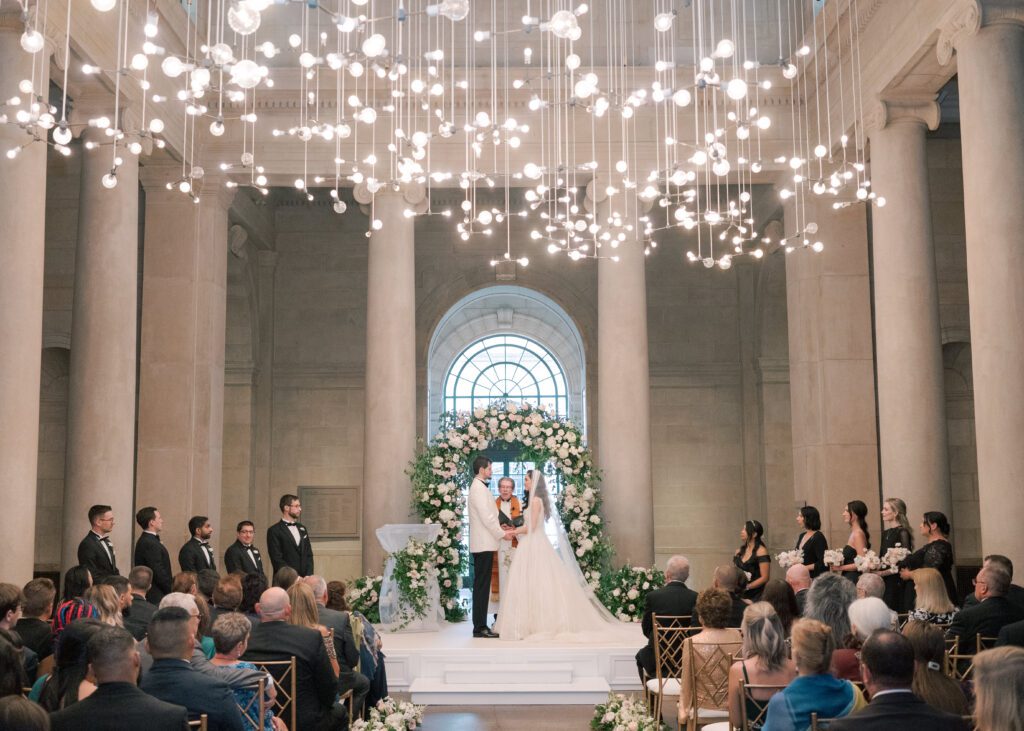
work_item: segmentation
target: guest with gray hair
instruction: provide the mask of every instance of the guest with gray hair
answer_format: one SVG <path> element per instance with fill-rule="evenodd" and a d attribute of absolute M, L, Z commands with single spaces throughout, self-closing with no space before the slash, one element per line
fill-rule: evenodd
<path fill-rule="evenodd" d="M 741 706 L 748 702 L 740 688 L 741 683 L 745 685 L 785 686 L 797 676 L 796 664 L 790 658 L 782 622 L 772 605 L 764 601 L 749 605 L 744 613 L 743 624 L 742 658 L 733 663 L 729 672 L 728 700 L 729 722 L 733 728 L 742 726 Z M 757 689 L 751 691 L 753 698 L 759 702 L 747 704 L 747 717 L 753 719 L 760 715 L 760 708 L 776 691 L 772 689 Z"/>
<path fill-rule="evenodd" d="M 1010 602 L 1006 597 L 1011 581 L 1011 575 L 1002 564 L 990 561 L 981 568 L 974 581 L 975 588 L 974 595 L 980 604 L 961 610 L 956 616 L 947 631 L 947 637 L 958 637 L 961 652 L 974 653 L 976 646 L 976 637 L 997 637 L 1004 626 L 1024 620 L 1024 610 Z"/>
<path fill-rule="evenodd" d="M 873 597 L 882 599 L 884 595 L 885 585 L 882 577 L 874 573 L 863 573 L 856 583 L 856 594 L 858 599 Z"/>
<path fill-rule="evenodd" d="M 210 662 L 217 668 L 233 668 L 259 671 L 255 664 L 240 659 L 247 649 L 252 626 L 246 616 L 236 613 L 226 613 L 217 618 L 211 630 L 215 646 L 216 653 Z M 263 720 L 259 728 L 262 731 L 287 731 L 285 723 L 274 715 L 273 704 L 277 694 L 273 678 L 270 674 L 265 673 L 265 698 L 266 706 Z M 259 705 L 254 703 L 256 691 L 252 686 L 245 688 L 232 688 L 236 703 L 241 709 L 250 709 L 249 714 L 242 716 L 246 731 L 258 731 L 250 721 L 249 716 L 255 716 Z"/>
<path fill-rule="evenodd" d="M 666 562 L 666 586 L 649 592 L 645 599 L 645 608 L 642 618 L 642 630 L 649 643 L 637 652 L 636 657 L 641 683 L 656 676 L 654 649 L 653 628 L 655 616 L 688 617 L 696 617 L 695 608 L 697 593 L 687 587 L 685 583 L 689 579 L 690 562 L 684 555 L 674 555 Z"/>
<path fill-rule="evenodd" d="M 815 578 L 809 590 L 803 616 L 804 618 L 817 620 L 830 628 L 839 648 L 832 655 L 832 670 L 836 677 L 849 680 L 860 680 L 859 664 L 854 650 L 845 649 L 851 637 L 848 609 L 856 599 L 856 590 L 854 584 L 838 574 L 823 574 Z"/>

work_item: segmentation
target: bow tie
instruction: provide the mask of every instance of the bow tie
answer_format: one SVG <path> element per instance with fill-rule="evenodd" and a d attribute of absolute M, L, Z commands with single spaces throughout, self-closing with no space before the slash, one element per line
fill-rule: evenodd
<path fill-rule="evenodd" d="M 209 542 L 207 541 L 201 541 L 201 540 L 197 542 L 201 543 L 199 544 L 205 548 L 209 548 Z"/>
<path fill-rule="evenodd" d="M 99 537 L 98 540 L 105 543 L 109 546 L 110 545 L 110 541 L 109 537 Z"/>
<path fill-rule="evenodd" d="M 297 527 L 297 522 L 292 522 L 282 521 L 286 526 L 291 527 Z"/>

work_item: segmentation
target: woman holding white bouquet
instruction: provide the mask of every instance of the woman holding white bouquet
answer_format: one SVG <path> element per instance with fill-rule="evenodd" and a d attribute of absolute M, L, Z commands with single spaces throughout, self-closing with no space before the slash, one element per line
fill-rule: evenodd
<path fill-rule="evenodd" d="M 913 571 L 924 567 L 935 568 L 942 576 L 948 598 L 955 605 L 958 599 L 952 572 L 954 561 L 953 549 L 948 538 L 951 529 L 947 517 L 940 511 L 929 511 L 924 514 L 921 526 L 921 534 L 929 540 L 926 544 L 898 564 L 902 579 L 910 581 L 909 587 L 913 585 Z M 912 592 L 908 590 L 906 607 L 916 606 L 911 598 Z"/>
<path fill-rule="evenodd" d="M 843 521 L 850 526 L 850 534 L 847 545 L 842 548 L 842 562 L 839 566 L 834 565 L 830 567 L 831 570 L 841 572 L 844 577 L 856 583 L 859 578 L 859 570 L 855 560 L 858 556 L 863 557 L 866 551 L 871 547 L 869 530 L 866 519 L 867 505 L 858 499 L 848 502 L 842 513 Z"/>
<path fill-rule="evenodd" d="M 796 518 L 796 523 L 804 530 L 798 537 L 795 548 L 803 551 L 803 563 L 808 569 L 812 579 L 826 571 L 824 560 L 824 555 L 828 547 L 827 540 L 820 530 L 821 526 L 820 512 L 814 506 L 804 506 L 799 509 Z"/>
<path fill-rule="evenodd" d="M 880 555 L 887 564 L 880 572 L 885 583 L 885 589 L 883 599 L 891 610 L 901 613 L 911 609 L 904 603 L 904 582 L 896 565 L 913 551 L 913 536 L 910 524 L 906 514 L 906 503 L 900 498 L 888 498 L 883 503 L 881 512 L 884 528 L 881 541 Z"/>

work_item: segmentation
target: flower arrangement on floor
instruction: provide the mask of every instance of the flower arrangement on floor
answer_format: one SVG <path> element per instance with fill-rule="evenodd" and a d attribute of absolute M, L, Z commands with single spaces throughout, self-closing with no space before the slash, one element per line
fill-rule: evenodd
<path fill-rule="evenodd" d="M 792 549 L 794 550 L 784 551 L 776 555 L 776 559 L 782 569 L 787 569 L 790 567 L 804 562 L 803 552 L 802 549 Z"/>
<path fill-rule="evenodd" d="M 415 620 L 425 617 L 430 607 L 430 597 L 427 589 L 431 580 L 437 578 L 439 574 L 438 568 L 439 552 L 433 543 L 426 543 L 411 537 L 403 549 L 390 555 L 395 561 L 394 574 L 402 600 L 400 611 L 395 629 L 402 629 Z"/>
<path fill-rule="evenodd" d="M 372 623 L 380 624 L 379 603 L 380 592 L 383 576 L 365 576 L 357 578 L 348 585 L 346 593 L 346 600 L 351 609 L 359 612 Z"/>
<path fill-rule="evenodd" d="M 669 728 L 659 720 L 654 719 L 644 701 L 620 695 L 610 694 L 606 702 L 595 706 L 595 712 L 589 727 L 594 731 L 660 731 Z"/>
<path fill-rule="evenodd" d="M 406 702 L 400 702 L 388 696 L 381 700 L 369 710 L 368 719 L 360 719 L 353 722 L 352 731 L 411 731 L 421 725 L 425 707 Z"/>
<path fill-rule="evenodd" d="M 617 570 L 607 573 L 601 579 L 601 585 L 597 593 L 600 600 L 608 610 L 622 621 L 631 622 L 639 622 L 642 618 L 647 593 L 664 585 L 665 581 L 664 573 L 656 568 L 649 568 L 625 566 Z"/>

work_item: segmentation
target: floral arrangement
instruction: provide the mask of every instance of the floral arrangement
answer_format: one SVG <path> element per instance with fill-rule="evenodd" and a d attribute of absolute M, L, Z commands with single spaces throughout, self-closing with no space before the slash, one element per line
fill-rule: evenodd
<path fill-rule="evenodd" d="M 390 555 L 395 561 L 394 574 L 403 603 L 395 629 L 402 629 L 413 621 L 425 617 L 430 607 L 430 598 L 428 594 L 428 584 L 439 575 L 438 564 L 440 556 L 437 548 L 431 543 L 424 543 L 412 537 L 403 549 Z"/>
<path fill-rule="evenodd" d="M 910 550 L 898 543 L 893 547 L 889 548 L 881 558 L 882 568 L 890 568 L 894 574 L 898 569 L 898 564 L 910 555 Z"/>
<path fill-rule="evenodd" d="M 597 594 L 599 599 L 610 612 L 623 622 L 637 622 L 641 621 L 645 605 L 646 594 L 664 585 L 665 581 L 664 573 L 656 568 L 649 568 L 625 566 L 617 570 L 607 573 L 603 576 Z"/>
<path fill-rule="evenodd" d="M 787 551 L 783 551 L 776 556 L 776 560 L 783 569 L 787 569 L 792 566 L 804 563 L 804 558 L 802 549 L 795 549 Z"/>
<path fill-rule="evenodd" d="M 411 731 L 421 725 L 425 706 L 418 706 L 408 702 L 400 702 L 388 696 L 381 700 L 369 710 L 368 719 L 360 719 L 353 722 L 352 731 Z"/>
<path fill-rule="evenodd" d="M 875 552 L 871 550 L 867 550 L 862 556 L 858 556 L 854 558 L 854 564 L 859 572 L 870 572 L 875 571 L 882 567 L 882 561 Z"/>
<path fill-rule="evenodd" d="M 412 482 L 414 509 L 424 523 L 441 525 L 441 532 L 436 542 L 438 574 L 442 606 L 449 621 L 458 621 L 466 617 L 466 607 L 459 599 L 461 576 L 467 568 L 468 557 L 461 552 L 462 526 L 466 489 L 471 479 L 470 466 L 474 457 L 495 442 L 520 445 L 520 459 L 541 465 L 552 463 L 562 476 L 563 490 L 558 499 L 558 509 L 585 578 L 595 590 L 600 586 L 601 575 L 611 558 L 611 548 L 603 533 L 603 523 L 598 511 L 601 503 L 597 474 L 579 428 L 570 421 L 555 417 L 540 407 L 509 402 L 498 402 L 469 413 L 447 413 L 442 418 L 442 429 L 411 464 L 408 472 Z"/>
<path fill-rule="evenodd" d="M 843 551 L 839 549 L 827 549 L 824 553 L 823 563 L 827 566 L 839 566 L 843 565 Z"/>
<path fill-rule="evenodd" d="M 590 728 L 594 731 L 660 731 L 669 728 L 659 720 L 653 718 L 646 704 L 641 700 L 626 697 L 622 695 L 610 694 L 606 702 L 595 706 L 594 716 L 591 721 Z"/>
<path fill-rule="evenodd" d="M 348 585 L 346 593 L 346 600 L 352 610 L 358 611 L 372 623 L 380 624 L 379 605 L 380 592 L 383 576 L 365 576 L 357 578 Z"/>

